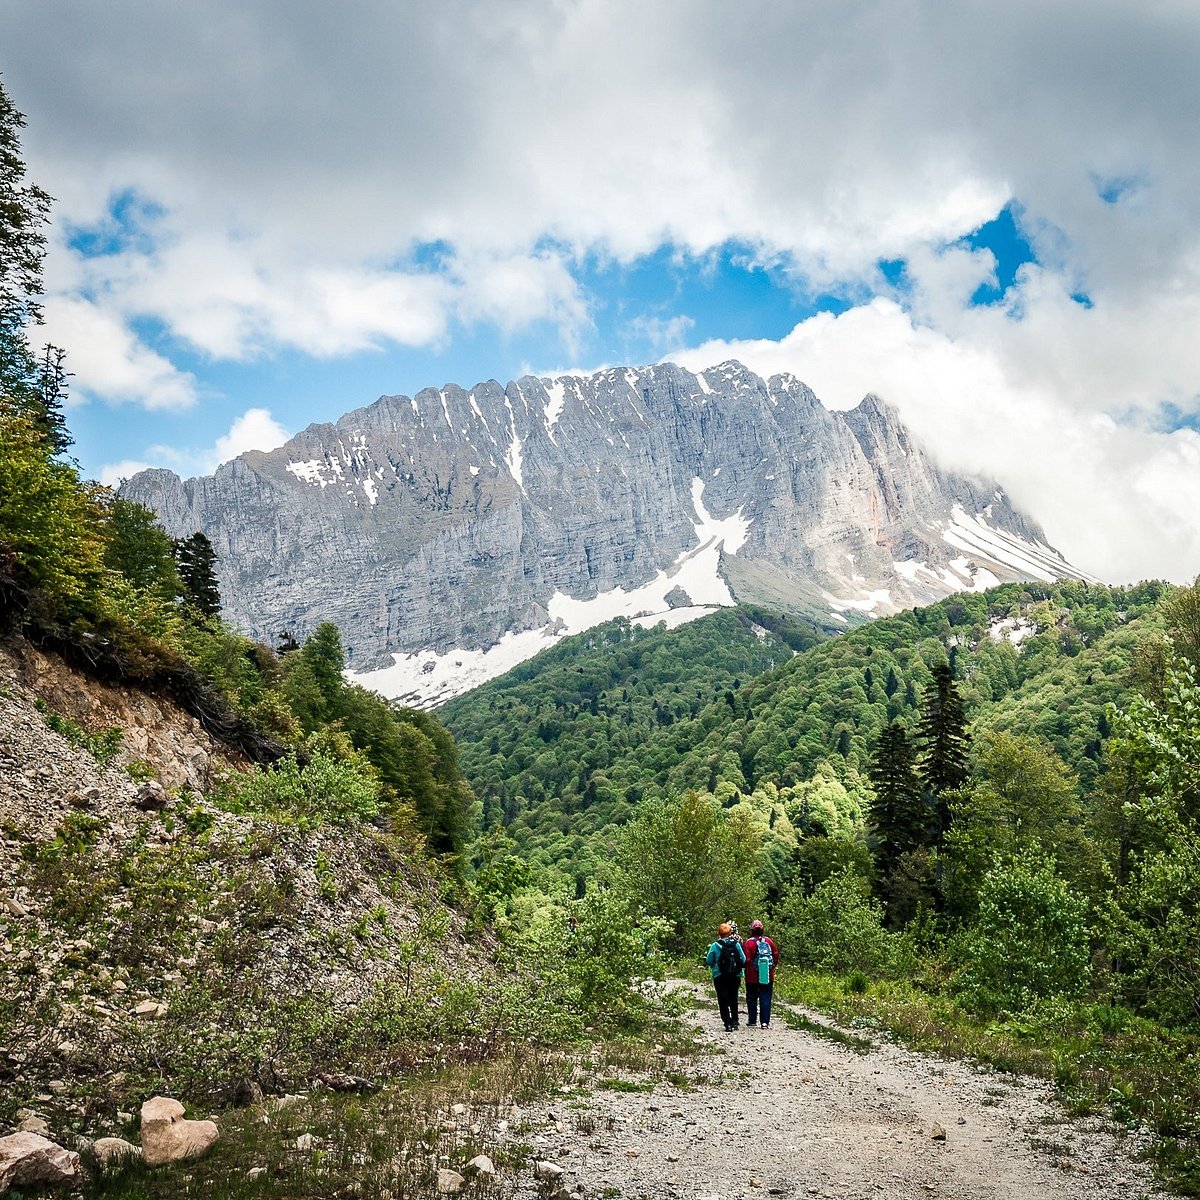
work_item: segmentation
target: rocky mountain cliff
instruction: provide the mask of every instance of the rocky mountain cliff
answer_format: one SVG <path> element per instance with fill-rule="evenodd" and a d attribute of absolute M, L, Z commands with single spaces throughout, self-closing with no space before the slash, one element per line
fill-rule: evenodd
<path fill-rule="evenodd" d="M 411 397 L 387 396 L 328 425 L 313 425 L 274 452 L 249 452 L 206 477 L 184 481 L 164 469 L 142 472 L 121 493 L 152 508 L 175 537 L 203 530 L 217 547 L 225 615 L 255 636 L 272 641 L 284 630 L 301 637 L 322 620 L 336 621 L 358 680 L 411 703 L 434 703 L 528 658 L 555 637 L 615 616 L 676 622 L 742 599 L 843 622 L 1014 579 L 1055 579 L 1077 574 L 995 484 L 956 476 L 933 464 L 890 409 L 873 395 L 847 414 L 828 411 L 807 386 L 788 374 L 764 380 L 734 361 L 694 374 L 672 364 L 577 375 L 426 389 Z"/>

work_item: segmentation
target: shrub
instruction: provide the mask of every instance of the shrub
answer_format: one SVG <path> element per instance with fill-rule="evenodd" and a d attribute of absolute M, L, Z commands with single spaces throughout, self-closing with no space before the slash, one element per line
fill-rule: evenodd
<path fill-rule="evenodd" d="M 796 888 L 785 898 L 774 916 L 781 940 L 781 957 L 800 966 L 840 973 L 855 971 L 885 973 L 896 967 L 901 946 L 900 938 L 884 930 L 882 906 L 870 896 L 868 884 L 852 869 L 847 869 L 821 882 L 808 897 Z"/>
<path fill-rule="evenodd" d="M 346 824 L 369 819 L 380 813 L 380 786 L 372 769 L 362 756 L 355 754 L 342 758 L 318 751 L 302 767 L 294 755 L 288 755 L 270 767 L 236 774 L 214 792 L 213 799 L 219 806 L 238 813 L 257 813 L 318 823 L 326 821 L 336 824 Z"/>
<path fill-rule="evenodd" d="M 965 1002 L 980 1011 L 1021 1010 L 1036 1001 L 1054 997 L 1075 998 L 1085 990 L 1090 980 L 1089 934 L 1086 902 L 1072 895 L 1066 883 L 1055 876 L 1051 862 L 1026 856 L 1008 865 L 995 867 L 987 874 L 980 889 L 978 918 L 960 942 L 966 965 L 957 983 Z"/>

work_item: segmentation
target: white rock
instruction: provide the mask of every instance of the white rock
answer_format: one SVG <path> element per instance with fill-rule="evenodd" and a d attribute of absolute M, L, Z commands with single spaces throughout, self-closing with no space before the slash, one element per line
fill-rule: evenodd
<path fill-rule="evenodd" d="M 142 1158 L 142 1152 L 140 1148 L 119 1137 L 104 1137 L 92 1142 L 90 1149 L 100 1163 L 104 1165 L 127 1158 Z"/>
<path fill-rule="evenodd" d="M 79 1156 L 34 1133 L 19 1132 L 0 1139 L 0 1194 L 12 1187 L 45 1184 L 72 1184 L 80 1179 Z"/>
<path fill-rule="evenodd" d="M 185 1120 L 183 1106 L 176 1100 L 164 1097 L 155 1097 L 141 1105 L 141 1137 L 143 1154 L 147 1164 L 153 1166 L 201 1156 L 208 1151 L 218 1138 L 219 1134 L 216 1124 L 209 1120 Z"/>
<path fill-rule="evenodd" d="M 451 1169 L 442 1167 L 438 1169 L 437 1184 L 437 1191 L 442 1195 L 454 1194 L 460 1191 L 465 1185 L 465 1178 L 459 1173 Z"/>
<path fill-rule="evenodd" d="M 468 1169 L 480 1175 L 493 1176 L 497 1173 L 493 1160 L 488 1155 L 480 1154 L 470 1160 L 466 1165 Z"/>
<path fill-rule="evenodd" d="M 534 1162 L 533 1171 L 536 1178 L 550 1180 L 558 1179 L 565 1173 L 564 1168 L 557 1164 L 548 1160 L 540 1160 Z"/>
<path fill-rule="evenodd" d="M 266 1174 L 267 1170 L 267 1167 L 258 1166 L 249 1169 L 246 1174 L 247 1179 L 252 1180 L 257 1179 Z"/>
<path fill-rule="evenodd" d="M 318 1139 L 313 1135 L 309 1133 L 305 1133 L 296 1138 L 294 1142 L 294 1146 L 301 1151 L 308 1151 L 314 1148 L 318 1145 Z"/>

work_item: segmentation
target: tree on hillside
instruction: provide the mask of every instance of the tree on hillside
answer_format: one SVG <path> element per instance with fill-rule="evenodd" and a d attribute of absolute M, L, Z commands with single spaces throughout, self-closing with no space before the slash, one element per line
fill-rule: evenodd
<path fill-rule="evenodd" d="M 198 531 L 189 537 L 175 541 L 175 559 L 184 597 L 198 612 L 206 616 L 218 616 L 221 608 L 220 594 L 216 576 L 216 553 L 210 541 L 204 533 Z"/>
<path fill-rule="evenodd" d="M 969 773 L 968 751 L 970 739 L 966 729 L 965 710 L 950 667 L 940 664 L 932 669 L 932 688 L 926 695 L 916 738 L 919 749 L 919 776 L 925 793 L 932 803 L 936 816 L 937 839 L 939 843 L 949 828 L 951 820 L 950 795 L 966 783 Z"/>
<path fill-rule="evenodd" d="M 108 540 L 105 550 L 105 562 L 108 567 L 120 573 L 135 587 L 171 600 L 180 594 L 181 584 L 176 565 L 173 540 L 160 526 L 154 513 L 143 505 L 118 497 L 113 499 L 108 511 Z"/>
<path fill-rule="evenodd" d="M 1047 743 L 1035 737 L 985 731 L 976 744 L 975 776 L 954 806 L 953 825 L 946 836 L 943 848 L 943 891 L 948 911 L 967 920 L 974 915 L 984 878 L 994 867 L 1014 862 L 1023 854 L 1036 852 L 1041 860 L 1057 864 L 1057 871 L 1081 892 L 1099 878 L 1099 864 L 1084 829 L 1084 815 L 1077 793 L 1077 780 Z"/>
<path fill-rule="evenodd" d="M 66 350 L 46 343 L 38 368 L 30 406 L 35 423 L 41 430 L 55 455 L 62 455 L 75 443 L 69 431 L 63 411 L 68 393 L 68 380 L 71 374 L 65 368 Z"/>
<path fill-rule="evenodd" d="M 739 815 L 726 813 L 715 799 L 690 792 L 674 799 L 642 803 L 636 819 L 625 829 L 618 849 L 618 863 L 626 890 L 646 912 L 669 919 L 675 931 L 666 944 L 680 953 L 698 952 L 712 939 L 717 922 L 730 918 L 748 921 L 762 899 L 757 867 L 760 839 L 751 822 Z"/>
<path fill-rule="evenodd" d="M 20 132 L 26 122 L 0 83 L 0 393 L 18 401 L 32 397 L 36 368 L 26 335 L 27 326 L 41 321 L 42 268 L 46 244 L 45 232 L 51 199 L 43 189 L 25 181 L 25 165 L 21 155 Z"/>
<path fill-rule="evenodd" d="M 1190 587 L 1182 587 L 1169 594 L 1161 603 L 1161 610 L 1176 653 L 1191 663 L 1196 672 L 1200 676 L 1200 575 Z"/>
<path fill-rule="evenodd" d="M 922 797 L 921 786 L 917 776 L 915 751 L 902 724 L 894 722 L 882 731 L 871 758 L 868 773 L 874 792 L 868 816 L 872 847 L 879 876 L 884 877 L 892 872 L 900 856 L 927 842 L 930 813 Z"/>

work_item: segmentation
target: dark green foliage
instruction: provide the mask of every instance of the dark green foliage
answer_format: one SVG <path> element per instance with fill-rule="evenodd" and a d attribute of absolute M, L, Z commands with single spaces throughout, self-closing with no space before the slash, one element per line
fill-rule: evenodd
<path fill-rule="evenodd" d="M 606 840 L 643 796 L 669 794 L 667 771 L 693 745 L 702 713 L 717 727 L 737 712 L 745 681 L 793 657 L 784 635 L 797 642 L 819 636 L 810 628 L 759 611 L 726 610 L 670 631 L 639 628 L 621 619 L 568 639 L 500 678 L 445 705 L 440 714 L 462 747 L 463 767 L 482 803 L 482 828 L 500 821 L 528 855 L 590 873 L 589 856 L 605 850 L 584 850 L 584 843 Z M 736 755 L 700 765 L 687 784 L 709 792 L 722 780 L 743 784 L 741 759 Z M 781 635 L 761 633 L 774 623 Z"/>
<path fill-rule="evenodd" d="M 951 811 L 949 796 L 964 785 L 969 773 L 968 750 L 970 739 L 966 729 L 965 708 L 954 681 L 951 666 L 939 664 L 933 668 L 931 685 L 926 696 L 916 737 L 919 748 L 918 769 L 923 792 L 931 799 L 936 817 L 936 834 L 939 842 L 950 827 Z"/>
<path fill-rule="evenodd" d="M 923 801 L 916 771 L 916 757 L 904 726 L 897 722 L 886 727 L 881 733 L 872 756 L 868 772 L 874 793 L 869 816 L 876 866 L 881 877 L 890 874 L 901 855 L 925 843 L 931 814 Z"/>
<path fill-rule="evenodd" d="M 66 371 L 64 364 L 67 351 L 46 343 L 37 371 L 30 408 L 36 425 L 55 455 L 62 455 L 75 443 L 69 431 L 63 411 L 68 393 L 68 379 L 71 373 Z"/>
<path fill-rule="evenodd" d="M 175 561 L 174 542 L 159 524 L 155 515 L 143 505 L 114 496 L 108 510 L 108 540 L 105 550 L 105 565 L 120 573 L 132 586 L 170 600 L 180 595 L 181 584 Z"/>
<path fill-rule="evenodd" d="M 199 531 L 175 542 L 175 552 L 176 566 L 185 599 L 203 616 L 218 616 L 221 606 L 220 595 L 216 575 L 216 553 L 208 537 L 203 532 Z"/>
<path fill-rule="evenodd" d="M 343 649 L 338 628 L 329 622 L 321 623 L 300 649 L 283 660 L 285 694 L 303 729 L 310 734 L 332 725 L 344 731 L 354 749 L 362 753 L 378 773 L 387 796 L 411 806 L 418 825 L 435 853 L 456 856 L 462 848 L 472 796 L 459 771 L 457 746 L 440 722 L 430 715 L 398 706 L 363 688 L 345 683 Z"/>
<path fill-rule="evenodd" d="M 42 268 L 46 244 L 44 229 L 49 219 L 50 197 L 43 189 L 26 181 L 19 135 L 25 121 L 0 83 L 0 394 L 20 401 L 34 398 L 36 366 L 28 344 L 25 328 L 31 323 L 41 322 Z"/>

